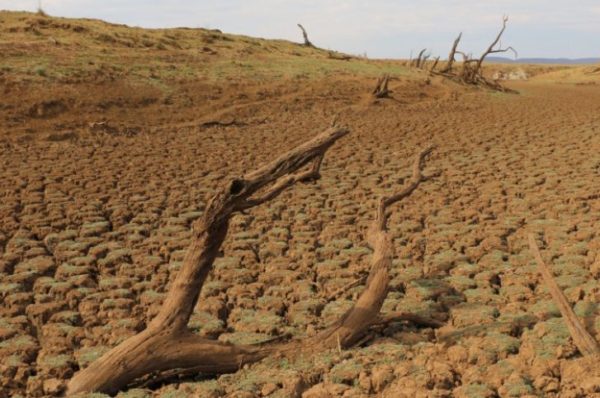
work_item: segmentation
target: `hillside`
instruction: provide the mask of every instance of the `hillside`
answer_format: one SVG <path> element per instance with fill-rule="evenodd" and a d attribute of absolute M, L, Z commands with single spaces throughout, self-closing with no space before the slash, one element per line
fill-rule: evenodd
<path fill-rule="evenodd" d="M 136 129 L 143 125 L 159 125 L 165 122 L 164 113 L 154 110 L 167 108 L 188 109 L 193 106 L 196 118 L 205 116 L 205 110 L 197 108 L 217 98 L 236 103 L 243 103 L 263 99 L 273 87 L 280 86 L 274 91 L 293 92 L 289 84 L 299 87 L 311 82 L 361 77 L 375 78 L 384 73 L 400 76 L 415 75 L 398 61 L 373 61 L 355 58 L 348 60 L 334 59 L 343 55 L 288 42 L 265 40 L 226 34 L 213 30 L 183 28 L 179 29 L 151 30 L 116 25 L 96 20 L 78 20 L 49 17 L 28 13 L 0 12 L 0 80 L 5 98 L 0 109 L 0 117 L 13 136 L 23 131 L 23 120 L 29 120 L 28 130 L 61 124 L 61 129 L 78 128 L 115 116 L 121 123 L 130 124 Z M 130 108 L 127 116 L 119 113 L 122 108 Z M 246 88 L 253 93 L 240 97 Z"/>

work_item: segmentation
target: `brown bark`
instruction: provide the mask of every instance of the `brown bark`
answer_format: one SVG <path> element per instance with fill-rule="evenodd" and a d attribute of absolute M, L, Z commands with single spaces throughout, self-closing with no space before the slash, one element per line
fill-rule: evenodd
<path fill-rule="evenodd" d="M 497 82 L 491 81 L 483 76 L 482 69 L 482 65 L 486 57 L 490 54 L 511 51 L 517 55 L 516 50 L 512 47 L 502 48 L 500 44 L 500 40 L 507 26 L 508 17 L 504 15 L 502 28 L 494 40 L 483 54 L 479 58 L 475 59 L 458 50 L 458 45 L 462 37 L 462 33 L 455 39 L 446 64 L 444 68 L 438 72 L 431 70 L 432 73 L 444 76 L 462 83 L 487 86 L 492 89 L 507 92 L 511 92 L 516 93 L 516 91 L 503 87 Z M 456 61 L 455 58 L 457 54 L 462 55 L 463 59 L 462 65 L 460 71 L 455 73 L 452 70 Z"/>
<path fill-rule="evenodd" d="M 343 315 L 341 319 L 315 337 L 312 343 L 324 348 L 333 348 L 337 347 L 346 348 L 353 345 L 360 340 L 371 326 L 381 322 L 380 310 L 387 293 L 389 281 L 389 270 L 392 265 L 392 259 L 394 255 L 394 249 L 387 229 L 388 207 L 409 196 L 421 183 L 427 179 L 422 173 L 425 157 L 432 151 L 433 147 L 429 147 L 419 153 L 414 162 L 411 180 L 405 188 L 389 197 L 384 197 L 379 200 L 376 216 L 369 229 L 367 236 L 368 243 L 374 250 L 370 270 L 365 289 L 359 297 L 356 303 Z"/>
<path fill-rule="evenodd" d="M 596 341 L 586 330 L 584 326 L 574 312 L 562 291 L 554 279 L 550 269 L 544 262 L 540 253 L 533 234 L 529 234 L 528 238 L 530 248 L 538 265 L 538 268 L 555 303 L 558 307 L 566 323 L 574 343 L 583 356 L 590 356 L 600 354 L 600 346 Z"/>

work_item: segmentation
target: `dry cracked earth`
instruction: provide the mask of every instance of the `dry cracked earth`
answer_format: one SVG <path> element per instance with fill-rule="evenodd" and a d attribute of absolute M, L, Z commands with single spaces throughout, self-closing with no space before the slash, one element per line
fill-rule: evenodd
<path fill-rule="evenodd" d="M 225 243 L 189 324 L 198 334 L 228 342 L 253 343 L 288 334 L 296 338 L 312 335 L 341 315 L 364 287 L 359 285 L 332 299 L 333 292 L 368 273 L 371 252 L 364 237 L 379 197 L 399 189 L 409 176 L 413 156 L 425 145 L 437 144 L 425 172 L 440 171 L 439 177 L 422 184 L 412 196 L 393 208 L 389 224 L 396 251 L 385 311 L 409 311 L 445 322 L 438 330 L 397 322 L 375 331 L 357 348 L 293 360 L 271 358 L 228 375 L 147 380 L 118 395 L 122 397 L 441 397 L 600 397 L 600 370 L 595 359 L 581 358 L 539 274 L 527 245 L 526 233 L 535 232 L 557 281 L 592 335 L 600 337 L 600 89 L 596 86 L 523 83 L 513 85 L 519 95 L 464 89 L 445 82 L 392 81 L 393 98 L 373 101 L 367 97 L 372 80 L 348 78 L 316 83 L 298 81 L 270 87 L 204 88 L 202 101 L 167 100 L 112 104 L 112 120 L 87 125 L 74 123 L 82 117 L 91 123 L 96 115 L 67 102 L 41 102 L 13 123 L 35 126 L 14 140 L 5 131 L 0 150 L 0 397 L 60 395 L 68 378 L 112 347 L 142 329 L 157 311 L 179 267 L 189 241 L 191 223 L 202 215 L 205 204 L 217 187 L 327 128 L 334 116 L 352 131 L 327 153 L 319 182 L 294 186 L 272 202 L 235 217 Z"/>

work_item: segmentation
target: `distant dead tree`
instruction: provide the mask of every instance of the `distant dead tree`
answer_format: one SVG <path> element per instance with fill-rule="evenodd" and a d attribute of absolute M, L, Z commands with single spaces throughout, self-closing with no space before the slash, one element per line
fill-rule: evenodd
<path fill-rule="evenodd" d="M 507 25 L 508 20 L 508 16 L 503 16 L 503 24 L 501 29 L 496 38 L 484 53 L 480 57 L 477 61 L 475 69 L 479 72 L 481 71 L 481 67 L 486 57 L 491 54 L 496 53 L 502 53 L 510 51 L 514 52 L 515 58 L 518 57 L 517 51 L 511 46 L 504 48 L 502 48 L 500 41 L 501 37 L 505 30 Z"/>
<path fill-rule="evenodd" d="M 375 218 L 367 234 L 367 240 L 373 251 L 370 269 L 365 288 L 353 306 L 334 323 L 311 339 L 255 345 L 234 345 L 204 338 L 192 332 L 187 325 L 200 296 L 200 292 L 226 237 L 232 215 L 268 202 L 296 183 L 315 180 L 320 177 L 320 165 L 327 150 L 339 139 L 350 132 L 346 129 L 335 126 L 243 177 L 233 179 L 221 187 L 209 201 L 202 217 L 194 223 L 191 241 L 182 264 L 157 316 L 150 322 L 145 330 L 129 338 L 77 373 L 69 382 L 66 392 L 68 396 L 84 392 L 101 392 L 114 394 L 135 380 L 152 373 L 177 375 L 186 374 L 235 372 L 245 364 L 256 362 L 270 355 L 290 355 L 295 352 L 316 353 L 333 348 L 343 349 L 359 343 L 368 335 L 370 328 L 393 321 L 406 320 L 433 327 L 441 326 L 439 322 L 408 313 L 381 314 L 380 310 L 387 295 L 394 248 L 387 230 L 388 210 L 391 205 L 409 196 L 427 177 L 422 174 L 425 157 L 432 151 L 431 147 L 420 152 L 414 161 L 411 180 L 402 191 L 379 200 Z"/>
<path fill-rule="evenodd" d="M 455 61 L 455 58 L 458 45 L 462 37 L 462 31 L 455 40 L 452 47 L 446 64 L 444 67 L 441 71 L 442 73 L 446 73 L 452 70 L 453 65 Z"/>
<path fill-rule="evenodd" d="M 417 57 L 413 62 L 414 62 L 413 66 L 417 68 L 420 68 L 422 64 L 424 55 L 427 50 L 428 49 L 424 48 L 419 53 Z"/>
<path fill-rule="evenodd" d="M 44 17 L 47 17 L 48 15 L 44 10 L 42 6 L 42 0 L 38 0 L 37 14 Z"/>
<path fill-rule="evenodd" d="M 302 25 L 298 23 L 297 26 L 301 29 L 304 41 L 303 45 L 310 47 L 315 47 L 312 43 L 308 38 L 308 35 L 305 29 Z"/>
<path fill-rule="evenodd" d="M 467 84 L 482 85 L 501 91 L 513 91 L 501 86 L 497 81 L 492 81 L 484 77 L 482 69 L 483 63 L 487 56 L 496 53 L 502 53 L 510 51 L 514 53 L 516 58 L 518 54 L 515 49 L 510 46 L 503 49 L 500 43 L 500 40 L 506 28 L 508 20 L 508 16 L 504 16 L 501 29 L 495 39 L 481 56 L 476 59 L 457 49 L 460 41 L 462 37 L 462 33 L 456 38 L 451 49 L 447 62 L 444 68 L 438 72 L 433 72 Z M 456 54 L 462 55 L 463 59 L 461 68 L 459 72 L 454 72 L 454 67 Z"/>

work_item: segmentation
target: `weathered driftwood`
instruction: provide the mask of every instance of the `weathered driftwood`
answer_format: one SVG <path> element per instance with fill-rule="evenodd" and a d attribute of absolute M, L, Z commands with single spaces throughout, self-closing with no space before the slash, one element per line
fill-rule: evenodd
<path fill-rule="evenodd" d="M 286 188 L 297 182 L 318 178 L 321 161 L 326 151 L 340 138 L 350 131 L 342 128 L 331 128 L 321 134 L 253 172 L 232 181 L 224 187 L 210 200 L 202 217 L 194 224 L 192 241 L 187 251 L 181 268 L 171 287 L 160 311 L 144 331 L 128 339 L 76 374 L 68 384 L 68 394 L 89 391 L 98 391 L 114 393 L 135 379 L 152 372 L 193 367 L 203 372 L 216 373 L 235 371 L 244 363 L 257 361 L 269 353 L 254 346 L 236 346 L 202 338 L 192 333 L 186 326 L 198 300 L 199 293 L 226 236 L 232 214 L 258 205 L 274 198 Z M 298 171 L 311 163 L 307 171 Z"/>
<path fill-rule="evenodd" d="M 558 307 L 564 320 L 565 320 L 573 341 L 582 355 L 587 356 L 596 355 L 600 354 L 600 347 L 598 343 L 586 330 L 584 326 L 574 312 L 562 291 L 554 279 L 550 269 L 543 260 L 540 253 L 533 234 L 529 234 L 528 237 L 530 248 L 538 265 L 538 268 L 555 303 Z"/>
<path fill-rule="evenodd" d="M 426 47 L 419 52 L 419 53 L 417 57 L 414 61 L 413 67 L 420 68 L 423 61 L 423 57 L 426 51 L 427 51 Z"/>
<path fill-rule="evenodd" d="M 385 98 L 389 96 L 389 91 L 388 87 L 389 81 L 389 75 L 387 74 L 382 75 L 377 81 L 377 84 L 372 93 L 375 98 Z"/>
<path fill-rule="evenodd" d="M 428 326 L 440 326 L 437 321 L 410 314 L 381 315 L 380 310 L 387 293 L 393 248 L 386 226 L 388 207 L 411 194 L 426 177 L 422 176 L 423 161 L 432 148 L 422 151 L 415 160 L 412 177 L 407 187 L 396 194 L 380 200 L 376 217 L 368 234 L 368 242 L 374 250 L 370 272 L 364 290 L 353 307 L 336 322 L 311 339 L 280 344 L 265 344 L 246 346 L 227 344 L 199 337 L 186 327 L 198 299 L 200 291 L 225 238 L 232 214 L 261 204 L 274 198 L 286 188 L 298 182 L 319 178 L 319 168 L 325 152 L 340 138 L 348 133 L 347 129 L 333 127 L 328 130 L 255 171 L 232 181 L 221 189 L 209 202 L 203 217 L 196 222 L 193 229 L 193 237 L 180 270 L 159 313 L 144 331 L 128 339 L 76 374 L 68 385 L 67 395 L 95 391 L 114 393 L 140 377 L 156 372 L 166 372 L 171 375 L 197 373 L 220 373 L 236 371 L 244 364 L 255 362 L 269 355 L 296 352 L 318 352 L 323 349 L 348 347 L 358 342 L 372 326 L 395 320 L 408 320 Z M 309 165 L 305 171 L 300 170 Z"/>

